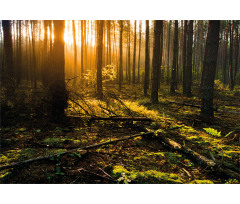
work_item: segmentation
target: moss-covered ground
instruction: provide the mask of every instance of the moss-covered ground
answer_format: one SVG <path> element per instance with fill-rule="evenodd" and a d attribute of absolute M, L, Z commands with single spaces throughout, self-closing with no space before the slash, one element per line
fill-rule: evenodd
<path fill-rule="evenodd" d="M 198 92 L 194 92 L 191 98 L 183 97 L 180 90 L 174 95 L 169 95 L 168 87 L 162 86 L 159 95 L 159 104 L 154 105 L 150 103 L 149 98 L 143 96 L 142 87 L 137 85 L 135 87 L 124 85 L 120 93 L 116 86 L 110 85 L 104 90 L 105 98 L 102 102 L 95 98 L 93 89 L 83 93 L 73 92 L 66 113 L 68 115 L 83 116 L 79 118 L 67 118 L 58 123 L 50 120 L 46 114 L 40 117 L 19 112 L 18 120 L 13 125 L 9 122 L 1 126 L 1 145 L 0 166 L 37 157 L 60 153 L 71 149 L 104 142 L 143 132 L 142 127 L 166 137 L 171 138 L 183 146 L 191 149 L 209 158 L 231 167 L 231 168 L 240 172 L 240 106 L 239 102 L 240 90 L 238 86 L 233 92 L 223 88 L 217 89 L 214 104 L 219 109 L 215 114 L 215 120 L 208 124 L 201 121 L 199 107 L 184 106 L 177 103 L 184 103 L 197 105 L 201 104 Z M 0 183 L 172 183 L 176 184 L 189 183 L 193 184 L 232 183 L 240 183 L 238 180 L 217 175 L 209 169 L 202 167 L 183 154 L 168 149 L 160 142 L 150 138 L 136 138 L 92 149 L 82 157 L 80 152 L 52 158 L 51 160 L 38 161 L 27 165 L 12 169 L 0 171 Z M 88 115 L 105 117 L 112 116 L 145 116 L 152 118 L 154 122 L 91 121 Z"/>

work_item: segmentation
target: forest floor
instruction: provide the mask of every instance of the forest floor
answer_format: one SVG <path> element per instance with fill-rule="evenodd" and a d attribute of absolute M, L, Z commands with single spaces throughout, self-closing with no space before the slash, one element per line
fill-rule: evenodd
<path fill-rule="evenodd" d="M 14 107 L 9 112 L 8 117 L 2 118 L 1 131 L 1 148 L 0 167 L 21 161 L 49 155 L 58 154 L 50 159 L 38 161 L 8 169 L 0 171 L 0 183 L 62 183 L 66 184 L 101 183 L 207 183 L 240 183 L 240 179 L 220 174 L 208 166 L 202 166 L 200 161 L 195 161 L 187 155 L 175 149 L 171 149 L 165 143 L 161 141 L 161 137 L 168 138 L 178 143 L 184 148 L 188 148 L 207 158 L 240 174 L 240 87 L 236 87 L 235 91 L 230 91 L 222 87 L 216 87 L 214 105 L 217 109 L 214 120 L 209 123 L 203 123 L 200 117 L 200 100 L 198 92 L 194 92 L 191 98 L 182 96 L 180 89 L 175 95 L 170 95 L 167 86 L 162 86 L 159 95 L 159 104 L 154 105 L 150 103 L 149 98 L 144 97 L 141 85 L 134 86 L 124 85 L 120 93 L 115 85 L 107 85 L 104 90 L 105 97 L 103 101 L 98 101 L 94 94 L 94 90 L 89 89 L 83 93 L 70 90 L 69 106 L 66 112 L 67 117 L 56 122 L 52 121 L 45 115 L 29 114 L 26 107 L 18 109 L 17 117 L 10 114 Z M 154 133 L 158 137 L 137 137 L 102 146 L 85 151 L 77 150 L 65 155 L 60 154 L 71 149 L 112 141 L 127 136 L 141 134 L 146 130 Z M 92 116 L 105 117 L 120 116 L 137 117 L 144 116 L 152 119 L 154 121 L 134 121 L 90 120 Z M 41 112 L 40 107 L 36 111 Z"/>

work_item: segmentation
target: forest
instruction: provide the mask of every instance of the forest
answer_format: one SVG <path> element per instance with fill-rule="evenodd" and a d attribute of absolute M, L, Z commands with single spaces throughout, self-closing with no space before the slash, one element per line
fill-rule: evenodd
<path fill-rule="evenodd" d="M 239 20 L 1 20 L 0 25 L 1 121 L 0 128 L 0 184 L 240 184 L 240 83 Z"/>

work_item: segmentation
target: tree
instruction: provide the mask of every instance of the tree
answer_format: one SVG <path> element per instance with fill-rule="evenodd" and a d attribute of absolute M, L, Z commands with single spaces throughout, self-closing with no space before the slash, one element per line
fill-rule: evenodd
<path fill-rule="evenodd" d="M 192 52 L 193 36 L 193 20 L 190 20 L 189 23 L 188 28 L 188 32 L 187 49 L 187 64 L 185 73 L 186 77 L 185 81 L 186 85 L 185 94 L 189 97 L 190 97 L 192 93 L 191 94 L 192 77 Z"/>
<path fill-rule="evenodd" d="M 120 59 L 119 66 L 119 90 L 121 90 L 122 83 L 123 79 L 123 73 L 122 58 L 122 39 L 123 27 L 123 23 L 121 19 L 119 23 L 120 24 L 120 28 L 119 43 L 119 48 L 120 54 L 119 61 Z"/>
<path fill-rule="evenodd" d="M 133 61 L 133 67 L 132 80 L 134 86 L 135 84 L 135 69 L 136 55 L 136 21 L 135 19 L 134 26 L 134 46 Z"/>
<path fill-rule="evenodd" d="M 187 43 L 187 22 L 185 19 L 184 24 L 184 30 L 183 45 L 183 52 L 182 50 L 183 56 L 182 54 L 183 60 L 183 94 L 186 94 L 186 59 Z"/>
<path fill-rule="evenodd" d="M 81 20 L 81 68 L 80 81 L 82 84 L 83 80 L 84 69 L 84 65 L 83 61 L 84 55 L 83 56 L 84 52 L 83 53 L 84 49 L 84 20 Z"/>
<path fill-rule="evenodd" d="M 149 83 L 150 69 L 150 64 L 149 47 L 149 20 L 146 20 L 146 33 L 145 40 L 146 38 L 145 43 L 145 70 L 144 87 L 144 95 L 147 96 L 147 91 L 149 87 Z"/>
<path fill-rule="evenodd" d="M 75 22 L 76 21 L 72 20 L 72 24 L 73 38 L 74 54 L 74 77 L 78 76 L 77 75 L 77 48 L 76 37 L 76 33 Z M 73 86 L 76 87 L 76 83 L 77 79 L 76 77 L 73 81 Z"/>
<path fill-rule="evenodd" d="M 5 63 L 5 72 L 7 77 L 12 78 L 14 77 L 14 73 L 13 56 L 13 47 L 12 42 L 11 21 L 9 20 L 2 20 L 3 31 L 4 37 L 4 45 Z"/>
<path fill-rule="evenodd" d="M 177 54 L 178 48 L 178 22 L 179 21 L 175 20 L 175 24 L 174 37 L 174 45 L 173 58 L 172 73 L 171 78 L 171 82 L 170 93 L 174 94 L 175 93 L 176 81 L 176 72 L 177 62 L 177 58 L 178 52 Z"/>
<path fill-rule="evenodd" d="M 234 23 L 231 23 L 231 21 L 229 21 L 229 25 L 230 41 L 230 46 L 229 61 L 229 86 L 230 90 L 233 90 L 234 86 L 233 77 L 233 33 Z"/>
<path fill-rule="evenodd" d="M 100 100 L 104 99 L 103 98 L 102 85 L 102 60 L 103 42 L 103 25 L 104 21 L 102 20 L 98 20 L 97 23 L 97 95 Z"/>
<path fill-rule="evenodd" d="M 235 64 L 234 79 L 234 83 L 235 85 L 238 68 L 238 64 L 239 58 L 238 60 L 239 48 L 239 37 L 238 28 L 239 22 L 237 19 L 235 27 Z"/>
<path fill-rule="evenodd" d="M 207 35 L 205 52 L 203 65 L 202 86 L 202 97 L 201 115 L 205 121 L 207 119 L 210 117 L 214 117 L 213 100 L 214 85 L 214 81 L 216 69 L 218 51 L 219 41 L 220 21 L 210 20 L 208 24 L 208 31 Z"/>
<path fill-rule="evenodd" d="M 130 36 L 131 38 L 130 34 L 131 32 L 130 19 L 128 22 L 128 75 L 129 79 L 128 80 L 130 86 L 131 80 L 131 71 L 130 66 L 131 68 L 130 52 L 131 49 L 129 48 L 131 48 L 130 43 L 131 45 L 130 40 L 131 40 Z"/>
<path fill-rule="evenodd" d="M 167 46 L 167 80 L 166 81 L 168 85 L 169 83 L 169 68 L 170 70 L 169 61 L 170 48 L 170 44 L 171 30 L 171 19 L 168 24 L 168 31 L 167 44 L 168 48 Z"/>
<path fill-rule="evenodd" d="M 140 62 L 141 48 L 141 34 L 142 24 L 140 20 L 139 25 L 139 47 L 138 62 L 138 83 L 140 80 Z"/>
<path fill-rule="evenodd" d="M 53 115 L 55 119 L 60 120 L 58 119 L 64 116 L 64 110 L 67 106 L 68 98 L 68 92 L 66 91 L 65 78 L 65 56 L 64 49 L 65 45 L 64 38 L 65 20 L 55 20 L 53 21 L 54 27 L 54 36 L 53 53 L 52 58 L 53 56 L 53 73 L 51 77 L 51 82 L 50 89 L 52 96 L 52 115 Z"/>
<path fill-rule="evenodd" d="M 228 21 L 226 23 L 226 27 L 225 40 L 225 44 L 224 59 L 223 74 L 223 83 L 226 84 L 227 80 L 226 81 L 227 77 L 226 79 L 227 64 L 227 58 L 228 60 L 227 55 L 228 41 L 228 34 L 229 30 Z"/>
<path fill-rule="evenodd" d="M 151 102 L 155 104 L 158 103 L 158 95 L 159 81 L 160 75 L 159 77 L 160 62 L 160 58 L 162 55 L 162 53 L 160 53 L 160 44 L 161 30 L 163 23 L 161 20 L 155 20 L 154 23 L 154 36 L 153 51 L 153 55 L 152 64 L 153 68 L 152 79 L 152 85 L 151 98 Z"/>

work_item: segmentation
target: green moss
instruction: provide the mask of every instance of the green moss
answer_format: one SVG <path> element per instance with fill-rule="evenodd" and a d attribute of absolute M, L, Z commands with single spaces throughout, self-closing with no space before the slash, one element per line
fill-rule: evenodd
<path fill-rule="evenodd" d="M 165 156 L 169 161 L 170 162 L 174 164 L 180 163 L 179 162 L 179 161 L 182 157 L 182 155 L 176 153 L 170 152 L 163 152 L 163 153 Z"/>
<path fill-rule="evenodd" d="M 171 183 L 178 184 L 183 183 L 183 179 L 176 174 L 170 173 L 165 173 L 158 171 L 154 170 L 142 171 L 138 171 L 132 170 L 134 171 L 129 171 L 122 166 L 114 166 L 113 169 L 113 175 L 116 179 L 117 178 L 121 177 L 123 173 L 127 175 L 131 180 L 134 180 L 140 183 L 166 183 L 170 184 Z"/>
<path fill-rule="evenodd" d="M 208 180 L 195 180 L 189 183 L 193 184 L 214 184 L 212 181 Z"/>

